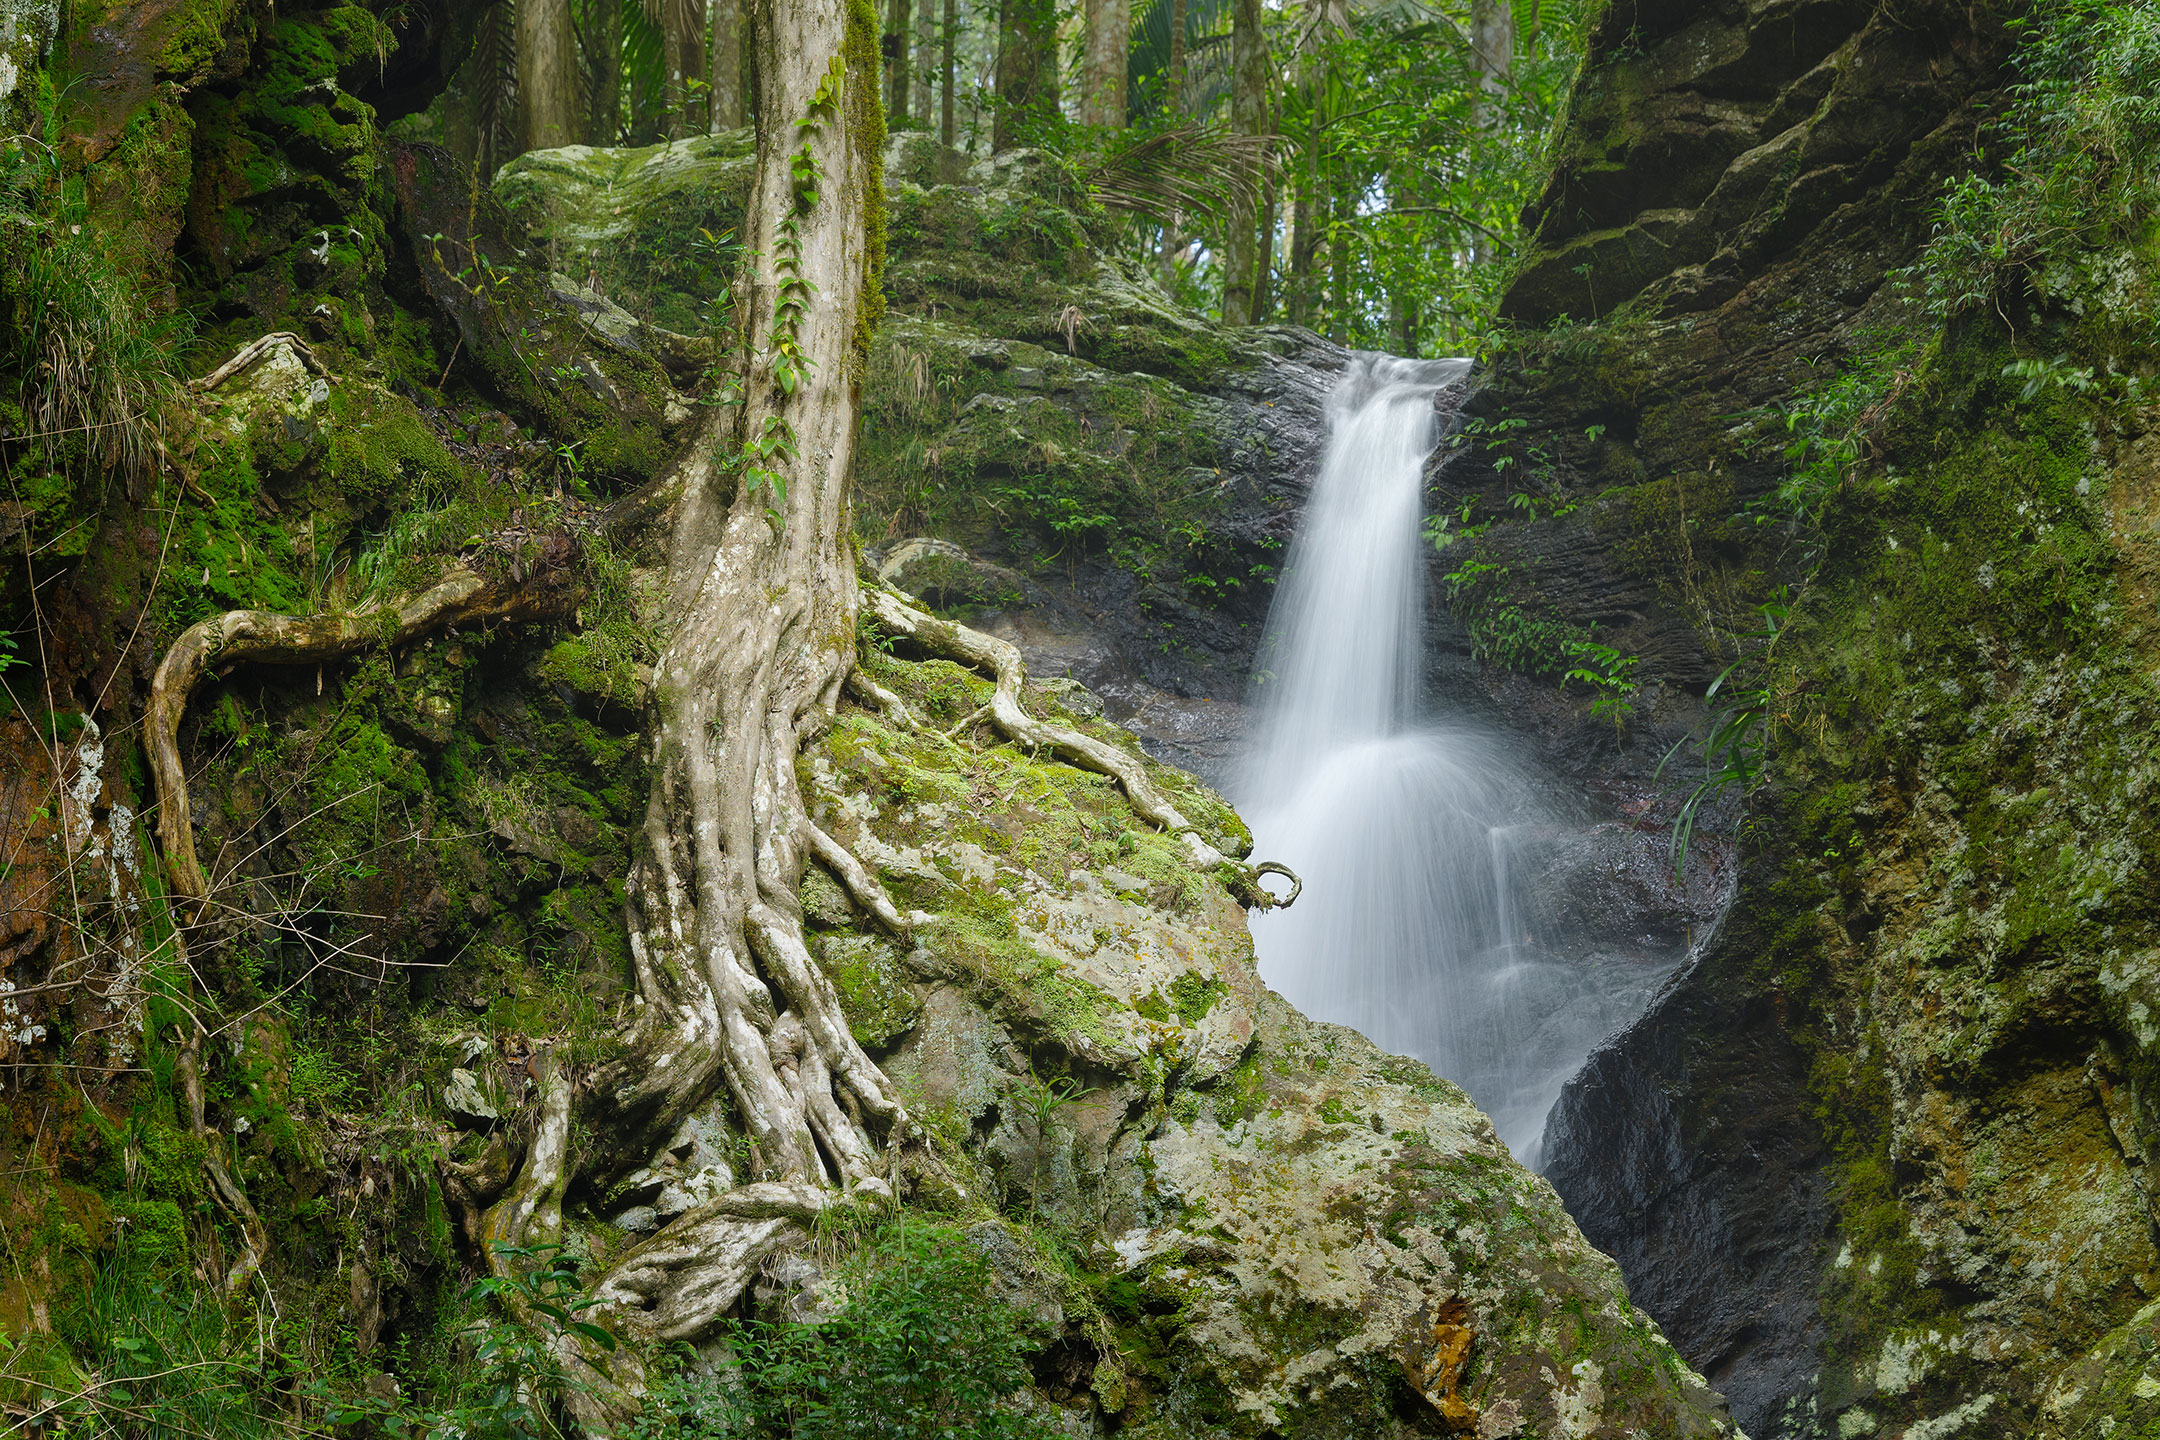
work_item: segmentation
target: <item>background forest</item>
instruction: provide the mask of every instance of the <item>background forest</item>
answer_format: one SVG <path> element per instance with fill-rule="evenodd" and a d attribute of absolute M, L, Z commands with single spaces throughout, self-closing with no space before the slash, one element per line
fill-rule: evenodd
<path fill-rule="evenodd" d="M 1542 183 L 1544 151 L 1595 7 L 1580 0 L 1266 4 L 1236 0 L 919 0 L 887 0 L 881 36 L 889 130 L 934 135 L 959 164 L 1024 145 L 1056 154 L 1097 202 L 1126 217 L 1120 248 L 1148 265 L 1174 298 L 1235 324 L 1283 321 L 1309 326 L 1346 345 L 1408 355 L 1459 354 L 1472 347 L 1512 272 L 1522 209 Z M 530 0 L 485 11 L 473 56 L 438 115 L 439 136 L 489 170 L 523 151 L 565 144 L 643 145 L 747 124 L 742 0 Z"/>

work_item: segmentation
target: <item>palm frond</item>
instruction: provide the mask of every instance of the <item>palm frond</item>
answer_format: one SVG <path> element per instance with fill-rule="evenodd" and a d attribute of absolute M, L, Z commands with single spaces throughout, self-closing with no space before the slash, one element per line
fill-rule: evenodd
<path fill-rule="evenodd" d="M 1285 144 L 1281 136 L 1233 134 L 1217 126 L 1180 125 L 1143 137 L 1103 157 L 1084 173 L 1092 197 L 1105 208 L 1143 216 L 1164 223 L 1221 222 L 1257 207 Z"/>
<path fill-rule="evenodd" d="M 512 0 L 491 5 L 480 17 L 468 70 L 474 80 L 473 111 L 477 157 L 481 176 L 492 176 L 497 165 L 518 153 L 516 130 L 516 46 Z"/>

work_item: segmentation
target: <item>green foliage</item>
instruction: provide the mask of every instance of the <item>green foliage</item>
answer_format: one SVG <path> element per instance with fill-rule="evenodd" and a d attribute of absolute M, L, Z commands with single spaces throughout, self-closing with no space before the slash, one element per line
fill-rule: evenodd
<path fill-rule="evenodd" d="M 0 345 L 5 440 L 0 440 L 0 463 L 16 475 L 17 493 L 52 522 L 78 497 L 94 505 L 101 486 L 68 484 L 63 474 L 87 480 L 115 472 L 138 483 L 155 468 L 160 450 L 158 431 L 180 390 L 171 362 L 186 337 L 186 321 L 153 318 L 134 278 L 114 263 L 110 241 L 92 224 L 83 177 L 67 175 L 57 151 L 27 136 L 0 137 L 0 313 L 7 321 Z M 62 553 L 78 553 L 90 536 L 84 525 L 75 544 L 62 544 Z"/>
<path fill-rule="evenodd" d="M 1548 602 L 1524 588 L 1507 563 L 1485 557 L 1477 548 L 1443 578 L 1453 612 L 1462 621 L 1471 641 L 1473 652 L 1480 660 L 1517 673 L 1539 676 L 1562 675 L 1591 639 L 1581 626 L 1559 614 Z M 1438 546 L 1465 535 L 1475 540 L 1483 528 L 1451 535 L 1445 527 L 1429 527 L 1427 532 Z"/>
<path fill-rule="evenodd" d="M 1932 240 L 1904 279 L 1929 313 L 1940 319 L 2014 300 L 2019 279 L 2042 298 L 2123 302 L 2122 275 L 2079 263 L 2081 256 L 2117 251 L 2130 261 L 2160 199 L 2160 172 L 2151 161 L 2160 144 L 2160 11 L 2119 0 L 2059 0 L 2009 23 L 2023 37 L 2014 61 L 2020 76 L 2007 109 L 1982 135 L 1998 158 L 1993 167 L 1952 180 L 1938 204 Z"/>
<path fill-rule="evenodd" d="M 1770 658 L 1790 609 L 1782 598 L 1758 607 L 1765 625 L 1749 638 L 1761 643 L 1759 649 L 1730 664 L 1711 684 L 1704 697 L 1711 710 L 1705 722 L 1670 748 L 1655 773 L 1658 777 L 1686 745 L 1700 733 L 1699 750 L 1704 770 L 1683 801 L 1674 821 L 1671 848 L 1676 876 L 1682 872 L 1693 830 L 1701 809 L 1730 793 L 1746 793 L 1762 774 L 1768 747 L 1774 690 L 1767 676 Z M 1743 673 L 1755 677 L 1752 684 L 1737 682 L 1735 676 Z"/>
<path fill-rule="evenodd" d="M 677 1379 L 660 1387 L 654 1404 L 629 1432 L 636 1440 L 738 1436 L 793 1440 L 1032 1440 L 1057 1433 L 1015 1407 L 1013 1397 L 1029 1380 L 1024 1358 L 1033 1347 L 1017 1313 L 996 1294 L 993 1271 L 983 1253 L 959 1229 L 910 1223 L 902 1216 L 872 1236 L 855 1257 L 846 1279 L 847 1302 L 831 1318 L 812 1324 L 740 1322 L 727 1332 L 735 1373 Z"/>
<path fill-rule="evenodd" d="M 1563 682 L 1575 682 L 1589 687 L 1592 693 L 1591 715 L 1594 719 L 1610 721 L 1618 732 L 1631 717 L 1639 685 L 1631 676 L 1641 658 L 1627 655 L 1614 647 L 1587 639 L 1570 641 L 1565 649 L 1578 663 L 1563 673 Z"/>
<path fill-rule="evenodd" d="M 1825 381 L 1804 390 L 1780 415 L 1788 439 L 1781 453 L 1788 467 L 1771 504 L 1757 509 L 1757 521 L 1794 524 L 1810 539 L 1816 538 L 1825 511 L 1874 452 L 1874 435 L 1913 380 L 1918 348 L 1908 339 L 1896 339 L 1862 355 L 1858 362 L 1836 369 Z"/>
<path fill-rule="evenodd" d="M 282 1394 L 306 1368 L 305 1362 L 277 1341 L 273 1316 L 229 1313 L 221 1293 L 171 1261 L 169 1234 L 163 1227 L 141 1236 L 129 1224 L 80 1292 L 54 1313 L 55 1337 L 65 1348 L 61 1354 L 36 1356 L 32 1340 L 0 1339 L 0 1382 L 34 1400 L 41 1433 L 64 1438 L 122 1436 L 152 1440 L 211 1435 L 241 1440 L 291 1433 Z"/>

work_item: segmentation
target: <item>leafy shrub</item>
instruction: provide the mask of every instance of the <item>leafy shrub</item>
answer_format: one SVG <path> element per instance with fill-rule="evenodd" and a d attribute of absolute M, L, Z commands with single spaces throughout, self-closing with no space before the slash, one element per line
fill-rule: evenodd
<path fill-rule="evenodd" d="M 1952 181 L 1939 201 L 1931 243 L 1906 276 L 1921 303 L 1938 318 L 1997 303 L 2013 276 L 2031 276 L 2045 294 L 2078 286 L 2075 269 L 2040 273 L 2053 262 L 2138 238 L 2160 200 L 2160 171 L 2150 159 L 2160 146 L 2160 10 L 2117 0 L 2061 0 L 2011 24 L 2025 33 L 2014 63 L 2021 77 L 2006 112 L 1984 135 L 2000 155 L 1999 168 Z"/>
<path fill-rule="evenodd" d="M 134 280 L 114 265 L 108 239 L 89 220 L 80 177 L 65 177 L 57 153 L 26 136 L 0 141 L 0 314 L 5 320 L 0 362 L 12 381 L 20 428 L 13 443 L 33 442 L 35 455 L 53 469 L 80 467 L 141 478 L 157 466 L 159 427 L 180 390 L 169 361 L 182 336 L 182 321 L 153 319 Z"/>
<path fill-rule="evenodd" d="M 634 1433 L 639 1439 L 755 1436 L 807 1440 L 1036 1440 L 1053 1432 L 1015 1407 L 1011 1397 L 1029 1380 L 1024 1357 L 1032 1347 L 1017 1313 L 993 1293 L 986 1256 L 955 1229 L 897 1222 L 878 1233 L 858 1253 L 845 1304 L 834 1317 L 817 1324 L 738 1323 L 727 1336 L 737 1367 L 732 1375 L 678 1379 L 663 1386 Z"/>

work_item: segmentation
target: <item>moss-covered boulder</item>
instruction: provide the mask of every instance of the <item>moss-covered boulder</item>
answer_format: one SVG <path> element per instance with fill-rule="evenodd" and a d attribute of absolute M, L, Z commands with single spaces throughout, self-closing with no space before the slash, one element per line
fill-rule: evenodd
<path fill-rule="evenodd" d="M 851 707 L 802 766 L 819 823 L 875 867 L 900 901 L 935 916 L 906 947 L 874 933 L 835 890 L 812 888 L 816 943 L 854 1025 L 932 1132 L 958 1188 L 921 1197 L 976 1229 L 1001 1227 L 1021 1302 L 1067 1336 L 1058 1393 L 1071 1418 L 1161 1437 L 1296 1433 L 1350 1436 L 1382 1428 L 1498 1436 L 1732 1435 L 1720 1403 L 1627 1300 L 1613 1266 L 1584 1242 L 1546 1184 L 1517 1165 L 1461 1091 L 1349 1031 L 1304 1020 L 1259 983 L 1241 910 L 1217 875 L 1195 871 L 1184 848 L 1136 823 L 1109 781 L 972 737 L 965 745 L 903 731 Z M 873 659 L 874 673 L 940 725 L 966 721 L 988 693 L 988 682 L 944 663 Z M 1236 817 L 1186 776 L 1155 770 L 1181 806 L 1237 845 Z M 1029 702 L 1118 744 L 1132 739 L 1039 690 Z"/>

